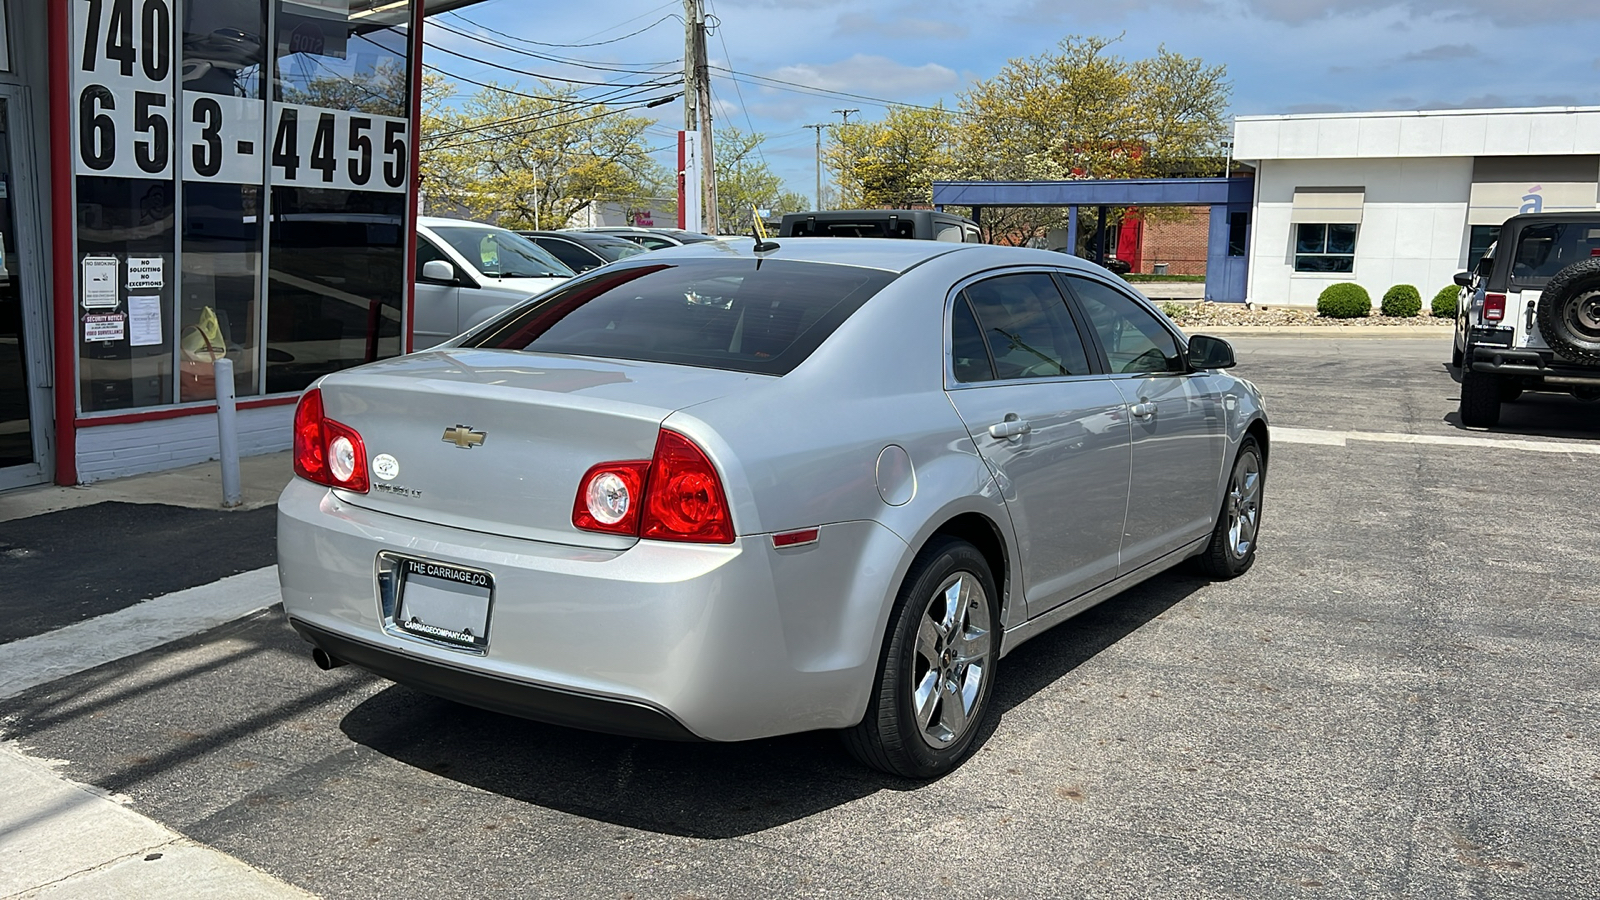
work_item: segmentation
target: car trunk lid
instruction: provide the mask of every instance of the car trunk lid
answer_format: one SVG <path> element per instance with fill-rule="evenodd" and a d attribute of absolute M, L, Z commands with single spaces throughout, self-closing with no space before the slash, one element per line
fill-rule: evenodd
<path fill-rule="evenodd" d="M 595 463 L 651 459 L 661 422 L 674 411 L 722 396 L 768 376 L 680 366 L 508 351 L 452 348 L 415 355 L 332 376 L 321 385 L 326 414 L 362 434 L 373 484 L 368 494 L 339 493 L 347 502 L 364 508 L 483 533 L 593 547 L 626 547 L 633 538 L 579 531 L 570 520 L 581 476 Z"/>

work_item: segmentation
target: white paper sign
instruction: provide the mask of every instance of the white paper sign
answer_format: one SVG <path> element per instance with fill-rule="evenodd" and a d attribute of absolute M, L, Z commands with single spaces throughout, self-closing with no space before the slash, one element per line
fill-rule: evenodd
<path fill-rule="evenodd" d="M 124 339 L 126 332 L 126 316 L 120 313 L 100 315 L 93 314 L 84 316 L 84 341 L 118 341 Z"/>
<path fill-rule="evenodd" d="M 128 296 L 130 345 L 135 346 L 146 346 L 162 344 L 162 326 L 160 296 L 130 296 Z"/>
<path fill-rule="evenodd" d="M 117 307 L 119 295 L 117 280 L 119 261 L 113 257 L 85 257 L 82 261 L 82 305 L 87 309 L 107 309 Z"/>
<path fill-rule="evenodd" d="M 163 259 L 159 257 L 130 257 L 127 261 L 127 288 L 159 288 L 164 285 L 163 274 Z"/>

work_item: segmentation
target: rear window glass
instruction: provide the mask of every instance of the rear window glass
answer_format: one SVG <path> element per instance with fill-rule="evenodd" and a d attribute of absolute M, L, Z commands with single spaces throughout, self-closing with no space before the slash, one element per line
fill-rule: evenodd
<path fill-rule="evenodd" d="M 897 216 L 891 221 L 888 217 L 853 220 L 836 219 L 822 220 L 799 220 L 793 223 L 791 236 L 858 237 L 891 238 L 915 238 L 915 221 Z"/>
<path fill-rule="evenodd" d="M 767 259 L 695 259 L 648 265 L 641 260 L 620 269 L 600 270 L 546 295 L 534 305 L 511 311 L 482 329 L 460 339 L 460 346 L 544 352 L 668 363 L 783 376 L 806 359 L 852 313 L 897 276 L 893 273 L 869 268 Z"/>
<path fill-rule="evenodd" d="M 1600 255 L 1600 219 L 1588 222 L 1563 222 L 1535 224 L 1524 227 L 1517 240 L 1516 250 L 1511 259 L 1510 279 L 1517 282 L 1546 281 L 1564 268 L 1576 262 Z"/>

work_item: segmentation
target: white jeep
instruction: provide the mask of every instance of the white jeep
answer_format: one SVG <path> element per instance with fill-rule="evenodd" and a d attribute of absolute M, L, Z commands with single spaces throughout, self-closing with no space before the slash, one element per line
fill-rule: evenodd
<path fill-rule="evenodd" d="M 1501 227 L 1498 238 L 1472 272 L 1457 273 L 1454 281 L 1463 288 L 1459 297 L 1453 363 L 1461 367 L 1460 420 L 1467 427 L 1492 427 L 1498 423 L 1501 405 L 1528 391 L 1564 392 L 1586 401 L 1600 400 L 1600 211 L 1512 216 Z"/>

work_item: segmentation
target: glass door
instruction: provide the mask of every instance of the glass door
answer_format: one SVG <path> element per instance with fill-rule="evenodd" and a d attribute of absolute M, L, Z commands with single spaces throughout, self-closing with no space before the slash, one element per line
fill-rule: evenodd
<path fill-rule="evenodd" d="M 43 430 L 48 420 L 48 390 L 41 390 L 43 353 L 42 316 L 44 297 L 37 267 L 38 198 L 31 188 L 36 182 L 22 171 L 29 144 L 17 126 L 25 127 L 27 120 L 20 112 L 20 91 L 0 85 L 0 489 L 44 481 L 48 474 L 44 459 L 45 441 Z"/>

